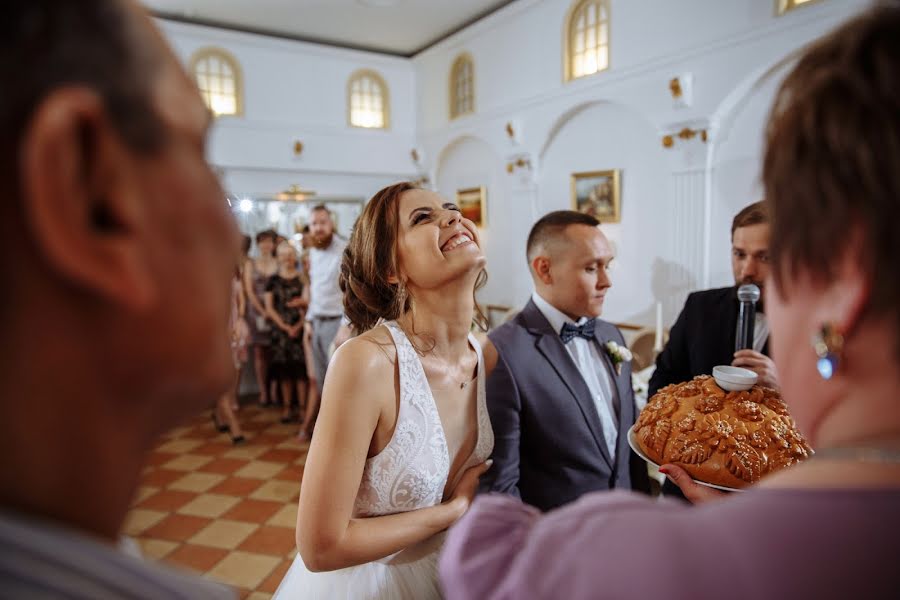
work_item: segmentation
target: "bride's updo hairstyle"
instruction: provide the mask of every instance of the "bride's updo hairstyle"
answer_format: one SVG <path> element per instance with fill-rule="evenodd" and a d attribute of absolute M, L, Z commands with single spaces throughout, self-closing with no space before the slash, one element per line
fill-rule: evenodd
<path fill-rule="evenodd" d="M 358 334 L 375 327 L 381 319 L 393 320 L 410 310 L 412 301 L 403 282 L 390 283 L 391 276 L 399 274 L 399 263 L 397 249 L 399 230 L 399 199 L 405 191 L 421 189 L 409 182 L 401 182 L 384 188 L 375 194 L 364 208 L 354 227 L 343 256 L 338 284 L 343 293 L 344 314 Z M 476 302 L 475 323 L 486 330 L 487 320 Z M 482 270 L 476 281 L 475 290 L 483 286 L 487 278 L 486 271 Z"/>

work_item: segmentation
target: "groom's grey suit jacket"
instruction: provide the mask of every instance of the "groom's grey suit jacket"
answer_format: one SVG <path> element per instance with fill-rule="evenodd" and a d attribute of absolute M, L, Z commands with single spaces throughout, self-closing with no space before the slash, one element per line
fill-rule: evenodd
<path fill-rule="evenodd" d="M 545 511 L 573 501 L 588 492 L 617 488 L 649 491 L 646 465 L 630 450 L 626 433 L 635 421 L 635 407 L 631 379 L 631 366 L 626 361 L 618 375 L 604 346 L 609 340 L 624 346 L 624 339 L 616 326 L 598 319 L 595 326 L 595 340 L 599 345 L 599 353 L 613 385 L 618 416 L 617 455 L 609 456 L 596 406 L 588 387 L 560 338 L 534 303 L 530 301 L 513 319 L 488 334 L 499 353 L 497 364 L 487 380 L 487 402 L 495 437 L 492 468 L 482 477 L 481 489 L 517 495 L 525 502 Z"/>

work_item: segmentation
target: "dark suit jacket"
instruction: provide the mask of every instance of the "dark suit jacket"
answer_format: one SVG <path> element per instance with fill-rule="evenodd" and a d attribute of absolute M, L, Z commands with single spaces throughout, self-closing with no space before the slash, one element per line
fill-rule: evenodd
<path fill-rule="evenodd" d="M 682 311 L 671 330 L 668 344 L 657 358 L 655 371 L 649 382 L 648 398 L 661 388 L 673 383 L 682 383 L 702 374 L 711 375 L 713 367 L 720 365 L 729 365 L 733 360 L 739 305 L 736 294 L 736 286 L 696 292 L 689 295 Z M 768 341 L 761 352 L 768 355 Z"/>
<path fill-rule="evenodd" d="M 632 453 L 627 441 L 627 432 L 636 419 L 629 363 L 624 363 L 619 376 L 603 346 L 611 340 L 625 346 L 621 333 L 611 324 L 598 320 L 595 327 L 595 337 L 613 385 L 619 416 L 616 456 L 609 456 L 596 407 L 588 387 L 559 337 L 534 303 L 530 301 L 523 311 L 488 335 L 499 353 L 497 364 L 487 380 L 487 401 L 495 437 L 492 468 L 482 477 L 482 488 L 516 495 L 525 502 L 545 511 L 573 501 L 587 492 L 617 488 L 649 490 L 646 465 Z"/>

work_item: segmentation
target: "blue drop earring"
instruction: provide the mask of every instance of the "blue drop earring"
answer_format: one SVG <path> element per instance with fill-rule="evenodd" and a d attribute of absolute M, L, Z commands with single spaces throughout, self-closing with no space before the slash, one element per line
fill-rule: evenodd
<path fill-rule="evenodd" d="M 831 323 L 825 323 L 819 332 L 813 336 L 812 344 L 817 356 L 817 369 L 820 375 L 824 380 L 828 380 L 832 379 L 838 368 L 840 363 L 840 359 L 843 346 L 843 337 L 835 328 Z"/>

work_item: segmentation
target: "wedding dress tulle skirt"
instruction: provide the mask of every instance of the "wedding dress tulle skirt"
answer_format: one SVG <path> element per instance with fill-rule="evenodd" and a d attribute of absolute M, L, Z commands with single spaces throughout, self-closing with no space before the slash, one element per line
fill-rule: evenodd
<path fill-rule="evenodd" d="M 441 599 L 437 570 L 439 554 L 445 535 L 439 534 L 422 543 L 381 560 L 339 570 L 315 573 L 308 570 L 299 553 L 273 596 L 274 600 L 426 600 Z"/>

